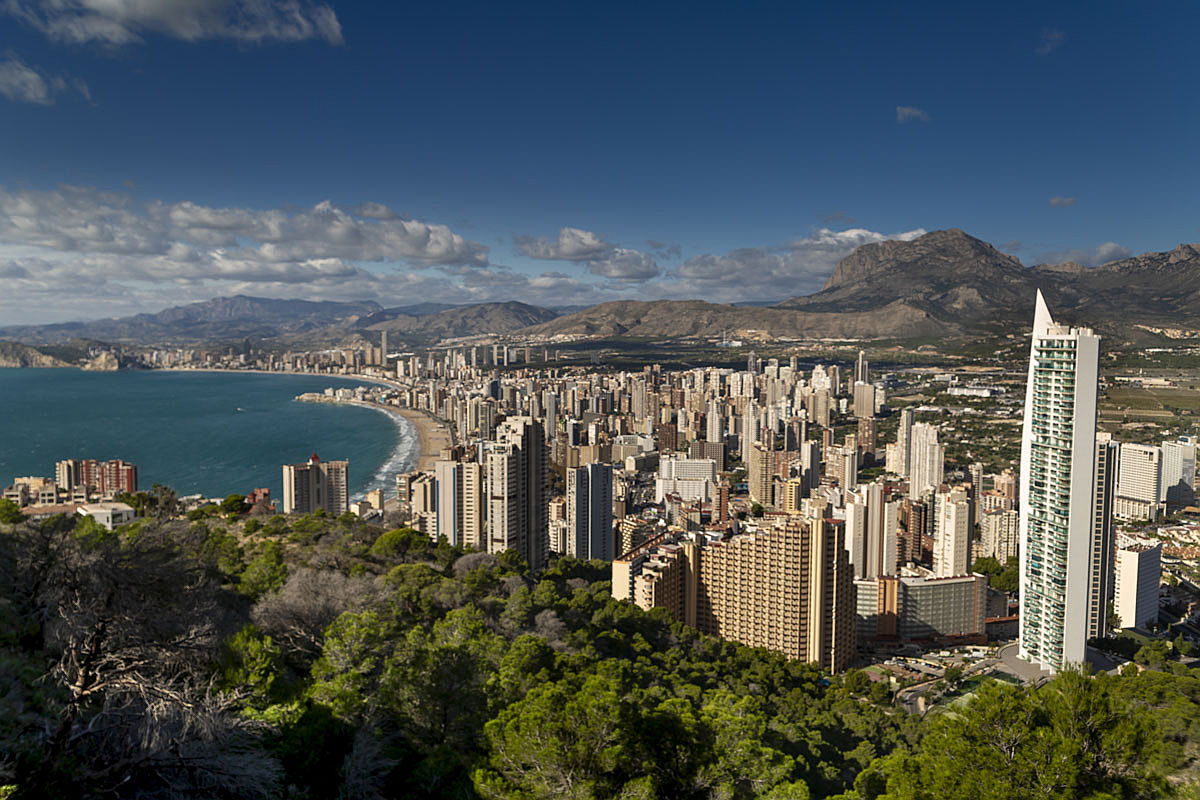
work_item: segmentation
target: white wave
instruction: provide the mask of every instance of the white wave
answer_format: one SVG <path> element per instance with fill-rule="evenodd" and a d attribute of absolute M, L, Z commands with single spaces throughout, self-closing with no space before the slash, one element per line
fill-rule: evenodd
<path fill-rule="evenodd" d="M 363 500 L 368 490 L 383 489 L 386 497 L 394 487 L 394 475 L 414 469 L 419 457 L 419 438 L 414 424 L 400 414 L 375 406 L 364 406 L 386 415 L 392 420 L 399 432 L 397 445 L 388 458 L 372 477 L 364 490 L 353 495 L 352 500 Z"/>

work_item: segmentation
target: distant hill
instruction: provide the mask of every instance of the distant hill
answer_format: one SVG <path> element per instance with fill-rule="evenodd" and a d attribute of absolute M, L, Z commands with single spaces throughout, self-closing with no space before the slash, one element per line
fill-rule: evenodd
<path fill-rule="evenodd" d="M 387 309 L 374 302 L 320 302 L 249 297 L 240 295 L 169 308 L 156 314 L 142 314 L 116 319 L 0 329 L 0 336 L 35 345 L 59 345 L 82 339 L 128 345 L 188 345 L 242 340 L 272 341 L 285 346 L 320 346 L 377 341 L 379 332 L 387 330 L 397 344 L 405 342 L 424 344 L 446 338 L 490 333 L 505 334 L 554 319 L 558 313 L 540 307 L 517 302 L 454 305 L 430 303 Z"/>
<path fill-rule="evenodd" d="M 1025 267 L 1017 259 L 957 229 L 932 232 L 909 242 L 891 241 L 861 246 L 840 262 L 823 289 L 814 295 L 788 299 L 776 307 L 807 311 L 826 310 L 887 312 L 896 302 L 919 309 L 951 329 L 973 330 L 1027 321 L 1036 289 L 1044 290 L 1057 315 L 1099 328 L 1124 329 L 1136 322 L 1155 321 L 1182 325 L 1200 321 L 1200 248 L 1184 244 L 1167 253 L 1149 253 L 1090 268 L 1071 263 Z"/>
<path fill-rule="evenodd" d="M 399 314 L 413 316 L 418 316 L 436 313 L 454 308 L 461 307 L 461 304 L 453 304 L 430 302 L 426 302 L 411 305 L 384 309 L 384 312 L 390 314 Z"/>
<path fill-rule="evenodd" d="M 357 315 L 368 315 L 381 311 L 382 307 L 373 302 L 341 302 L 270 299 L 238 295 L 169 308 L 155 314 L 140 314 L 128 317 L 88 322 L 75 322 L 38 326 L 17 326 L 0 329 L 0 336 L 34 344 L 61 342 L 77 338 L 128 344 L 198 343 L 246 338 L 265 338 L 314 328 Z"/>
<path fill-rule="evenodd" d="M 530 333 L 680 337 L 719 334 L 722 330 L 761 329 L 777 336 L 912 338 L 1011 329 L 1028 323 L 1036 290 L 1043 289 L 1059 317 L 1104 329 L 1128 332 L 1133 324 L 1150 321 L 1171 326 L 1200 326 L 1200 247 L 1185 244 L 1168 253 L 1149 253 L 1091 268 L 1072 263 L 1026 267 L 1019 260 L 958 229 L 931 232 L 911 241 L 888 241 L 861 246 L 839 262 L 823 289 L 812 295 L 790 298 L 767 308 L 688 301 L 610 302 L 579 311 L 529 329 Z"/>
<path fill-rule="evenodd" d="M 900 306 L 890 310 L 886 324 L 881 324 L 876 314 L 856 312 L 801 312 L 780 308 L 739 307 L 696 300 L 679 301 L 659 300 L 655 301 L 616 301 L 602 304 L 526 329 L 523 333 L 552 335 L 563 334 L 651 336 L 656 337 L 714 336 L 744 330 L 760 330 L 775 336 L 828 336 L 854 338 L 866 337 L 936 335 L 944 331 L 943 327 L 918 309 Z"/>
<path fill-rule="evenodd" d="M 391 310 L 369 316 L 357 321 L 353 327 L 361 331 L 386 331 L 397 334 L 402 338 L 431 340 L 488 334 L 506 334 L 552 320 L 558 316 L 556 312 L 537 306 L 516 302 L 502 302 L 450 307 L 444 310 L 422 315 L 395 313 Z"/>
<path fill-rule="evenodd" d="M 78 339 L 136 345 L 224 343 L 248 338 L 288 348 L 375 343 L 383 330 L 397 346 L 418 346 L 460 336 L 515 333 L 662 337 L 713 336 L 750 329 L 785 337 L 913 338 L 1020 329 L 1029 323 L 1035 290 L 1043 289 L 1057 316 L 1111 332 L 1133 333 L 1136 324 L 1200 328 L 1200 246 L 1184 244 L 1168 252 L 1143 254 L 1091 268 L 1072 263 L 1025 267 L 1019 260 L 958 229 L 931 232 L 911 241 L 889 241 L 863 245 L 841 260 L 820 292 L 764 306 L 754 303 L 726 305 L 697 300 L 615 301 L 588 307 L 544 308 L 514 301 L 465 305 L 422 303 L 385 309 L 375 302 L 319 302 L 234 296 L 113 320 L 0 329 L 0 337 L 38 346 Z"/>
<path fill-rule="evenodd" d="M 1035 275 L 1015 258 L 957 229 L 931 232 L 911 241 L 888 241 L 861 246 L 839 262 L 823 289 L 813 295 L 789 298 L 774 307 L 805 312 L 875 313 L 880 330 L 895 330 L 900 321 L 890 318 L 901 310 L 910 319 L 916 310 L 948 331 L 1025 318 L 1038 284 Z"/>

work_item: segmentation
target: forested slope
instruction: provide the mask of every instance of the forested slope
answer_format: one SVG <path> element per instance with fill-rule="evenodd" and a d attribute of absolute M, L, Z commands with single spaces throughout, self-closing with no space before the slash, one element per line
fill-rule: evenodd
<path fill-rule="evenodd" d="M 610 598 L 606 564 L 561 559 L 539 576 L 511 557 L 462 552 L 408 530 L 383 530 L 350 517 L 249 517 L 236 498 L 186 519 L 171 519 L 171 494 L 161 489 L 135 499 L 147 518 L 115 534 L 59 517 L 38 525 L 19 522 L 11 506 L 0 510 L 0 610 L 0 783 L 12 797 L 461 798 L 879 798 L 1162 797 L 1177 788 L 1165 778 L 1188 770 L 1197 736 L 1200 676 L 1175 663 L 1170 671 L 1094 679 L 1069 674 L 1036 691 L 993 685 L 964 707 L 919 719 L 892 707 L 887 690 L 857 672 L 835 677 L 764 651 L 726 643 Z"/>

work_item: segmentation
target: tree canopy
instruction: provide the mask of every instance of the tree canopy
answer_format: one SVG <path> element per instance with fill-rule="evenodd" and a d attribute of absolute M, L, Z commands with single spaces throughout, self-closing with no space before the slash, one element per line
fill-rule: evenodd
<path fill-rule="evenodd" d="M 78 520 L 19 521 L 0 532 L 0 787 L 13 797 L 418 798 L 841 798 L 1159 798 L 1187 790 L 1200 734 L 1200 674 L 1175 660 L 1119 676 L 1067 673 L 1035 689 L 985 682 L 971 697 L 921 718 L 893 706 L 887 686 L 856 670 L 839 677 L 769 652 L 725 642 L 610 597 L 608 564 L 564 558 L 535 574 L 514 554 L 469 553 L 408 529 L 388 530 L 346 517 L 275 515 L 249 527 L 242 518 L 175 519 L 157 513 L 173 495 L 163 489 L 138 523 L 101 536 Z"/>

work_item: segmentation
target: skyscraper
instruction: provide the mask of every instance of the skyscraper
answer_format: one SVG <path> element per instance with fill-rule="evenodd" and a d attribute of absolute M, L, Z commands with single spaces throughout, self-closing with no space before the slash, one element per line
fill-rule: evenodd
<path fill-rule="evenodd" d="M 1094 492 L 1088 610 L 1088 638 L 1103 637 L 1109 634 L 1108 609 L 1114 598 L 1115 545 L 1114 526 L 1114 497 L 1119 448 L 1108 432 L 1097 432 Z"/>
<path fill-rule="evenodd" d="M 1118 516 L 1128 519 L 1152 519 L 1157 516 L 1165 496 L 1162 485 L 1163 450 L 1158 446 L 1127 442 L 1120 445 L 1116 490 L 1117 504 L 1115 509 Z"/>
<path fill-rule="evenodd" d="M 845 506 L 845 542 L 855 578 L 868 579 L 897 574 L 899 550 L 899 503 L 891 500 L 885 495 L 883 485 L 877 482 L 864 485 L 848 495 Z"/>
<path fill-rule="evenodd" d="M 753 531 L 725 538 L 702 536 L 695 540 L 664 541 L 660 536 L 638 549 L 624 554 L 613 565 L 613 597 L 631 600 L 643 608 L 664 607 L 678 620 L 714 636 L 772 650 L 837 672 L 848 668 L 855 654 L 855 600 L 853 579 L 841 528 L 822 519 L 794 517 L 782 529 Z"/>
<path fill-rule="evenodd" d="M 973 532 L 973 513 L 972 503 L 964 489 L 956 487 L 935 494 L 935 535 L 933 555 L 933 570 L 936 577 L 950 577 L 970 574 L 971 557 L 971 540 Z"/>
<path fill-rule="evenodd" d="M 897 433 L 896 447 L 898 467 L 897 474 L 905 478 L 909 477 L 911 456 L 911 438 L 915 415 L 911 407 L 907 407 L 901 410 Z"/>
<path fill-rule="evenodd" d="M 1039 290 L 1036 300 L 1022 439 L 1020 494 L 1020 608 L 1019 656 L 1053 672 L 1084 661 L 1089 624 L 1090 571 L 1094 526 L 1096 434 L 1099 338 L 1088 328 L 1071 328 L 1054 322 Z"/>
<path fill-rule="evenodd" d="M 483 468 L 479 463 L 448 461 L 437 461 L 435 465 L 436 495 L 436 537 L 445 537 L 451 545 L 479 548 L 483 537 L 484 509 Z"/>
<path fill-rule="evenodd" d="M 853 415 L 858 418 L 869 418 L 874 416 L 877 410 L 876 401 L 876 386 L 860 381 L 853 384 Z"/>
<path fill-rule="evenodd" d="M 348 461 L 322 461 L 315 452 L 306 463 L 282 465 L 283 491 L 283 513 L 311 513 L 320 509 L 337 516 L 349 511 L 348 472 Z"/>
<path fill-rule="evenodd" d="M 546 444 L 541 423 L 529 417 L 510 417 L 497 427 L 495 446 L 486 455 L 488 510 L 487 514 L 488 552 L 497 553 L 512 549 L 517 551 L 534 570 L 543 566 L 549 549 L 548 530 L 548 509 L 546 495 Z"/>
<path fill-rule="evenodd" d="M 943 482 L 945 453 L 944 447 L 939 443 L 937 426 L 926 423 L 916 423 L 911 427 L 909 458 L 908 457 L 910 493 L 912 497 L 919 497 L 935 490 Z"/>
<path fill-rule="evenodd" d="M 854 372 L 853 382 L 868 384 L 870 383 L 870 375 L 869 364 L 865 356 L 865 351 L 860 350 L 856 360 Z"/>
<path fill-rule="evenodd" d="M 1174 442 L 1164 441 L 1162 445 L 1163 453 L 1161 499 L 1167 503 L 1168 508 L 1172 510 L 1192 504 L 1195 499 L 1194 489 L 1196 469 L 1196 437 L 1181 437 Z"/>
<path fill-rule="evenodd" d="M 596 559 L 611 561 L 616 557 L 613 534 L 612 494 L 613 490 L 613 476 L 611 464 L 593 463 L 567 470 L 567 521 L 566 553 L 582 559 Z"/>

